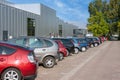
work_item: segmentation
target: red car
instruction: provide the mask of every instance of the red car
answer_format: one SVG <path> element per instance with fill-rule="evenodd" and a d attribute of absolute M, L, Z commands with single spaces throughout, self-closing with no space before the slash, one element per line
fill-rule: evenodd
<path fill-rule="evenodd" d="M 24 47 L 22 47 L 6 43 L 0 42 L 0 80 L 20 80 L 27 79 L 31 80 L 30 79 L 34 80 L 37 75 L 37 62 L 35 57 L 33 51 Z"/>
<path fill-rule="evenodd" d="M 64 46 L 62 42 L 59 40 L 53 40 L 58 44 L 59 50 L 58 49 L 59 53 L 59 60 L 65 59 L 63 58 L 69 55 L 68 54 L 67 50 Z"/>

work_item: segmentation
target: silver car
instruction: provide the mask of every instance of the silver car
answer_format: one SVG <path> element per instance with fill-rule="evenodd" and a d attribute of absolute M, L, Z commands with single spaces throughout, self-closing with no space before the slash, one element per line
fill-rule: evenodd
<path fill-rule="evenodd" d="M 18 44 L 16 45 L 26 46 L 34 50 L 35 54 L 35 55 L 38 59 L 38 62 L 43 64 L 43 66 L 47 68 L 52 68 L 56 63 L 57 58 L 58 60 L 58 45 L 53 41 L 49 39 L 45 38 L 34 37 L 30 37 L 26 36 L 28 37 L 23 37 L 15 38 L 8 40 L 8 42 Z"/>

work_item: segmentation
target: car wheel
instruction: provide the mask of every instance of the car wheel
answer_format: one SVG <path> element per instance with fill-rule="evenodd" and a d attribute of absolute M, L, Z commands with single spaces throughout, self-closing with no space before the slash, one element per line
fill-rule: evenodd
<path fill-rule="evenodd" d="M 95 43 L 94 45 L 95 47 L 98 46 L 98 43 Z"/>
<path fill-rule="evenodd" d="M 84 52 L 86 51 L 86 47 L 82 47 L 81 51 Z"/>
<path fill-rule="evenodd" d="M 14 68 L 9 68 L 7 69 L 2 73 L 1 78 L 3 80 L 21 80 L 22 78 L 20 71 Z"/>
<path fill-rule="evenodd" d="M 79 49 L 78 48 L 74 48 L 74 50 L 75 52 L 73 53 L 78 54 L 79 53 Z"/>
<path fill-rule="evenodd" d="M 93 48 L 94 46 L 95 45 L 91 44 L 90 47 Z"/>
<path fill-rule="evenodd" d="M 69 54 L 71 53 L 67 50 L 66 49 L 67 52 L 67 56 L 71 55 Z"/>
<path fill-rule="evenodd" d="M 60 61 L 64 59 L 64 57 L 62 53 L 60 51 L 59 55 L 59 59 Z"/>
<path fill-rule="evenodd" d="M 52 68 L 55 64 L 55 59 L 53 57 L 49 56 L 48 56 L 44 58 L 43 62 L 43 66 L 47 68 Z"/>

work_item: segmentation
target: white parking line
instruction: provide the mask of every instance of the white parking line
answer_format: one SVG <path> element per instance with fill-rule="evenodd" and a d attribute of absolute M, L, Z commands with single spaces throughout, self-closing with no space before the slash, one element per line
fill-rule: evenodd
<path fill-rule="evenodd" d="M 99 54 L 101 50 L 97 50 L 99 51 L 93 52 L 95 53 L 82 63 L 78 64 L 78 66 L 65 75 L 59 80 L 70 80 L 70 76 L 71 78 L 76 72 L 77 74 L 77 71 L 81 69 L 83 67 L 90 61 L 97 55 Z M 108 43 L 107 45 L 105 44 L 102 49 L 103 49 L 109 45 Z"/>

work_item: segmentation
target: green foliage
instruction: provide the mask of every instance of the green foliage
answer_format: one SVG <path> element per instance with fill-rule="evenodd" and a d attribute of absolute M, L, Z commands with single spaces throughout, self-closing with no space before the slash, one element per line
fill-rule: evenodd
<path fill-rule="evenodd" d="M 92 32 L 93 32 L 94 36 L 109 35 L 107 34 L 111 35 L 117 32 L 120 36 L 120 0 L 108 0 L 110 1 L 106 0 L 94 0 L 89 4 L 89 8 L 88 6 L 89 10 L 90 16 L 88 20 L 88 30 Z"/>
<path fill-rule="evenodd" d="M 92 32 L 94 35 L 95 36 L 101 36 L 107 34 L 109 31 L 107 22 L 105 21 L 102 15 L 102 13 L 97 12 L 95 16 L 91 16 L 88 20 L 89 22 L 88 26 L 88 30 Z"/>
<path fill-rule="evenodd" d="M 118 23 L 118 29 L 119 39 L 120 41 L 120 20 Z"/>
<path fill-rule="evenodd" d="M 102 0 L 93 0 L 95 1 L 90 3 L 88 9 L 89 7 L 89 11 L 91 17 L 92 16 L 96 15 L 96 12 L 100 11 L 101 1 Z"/>

